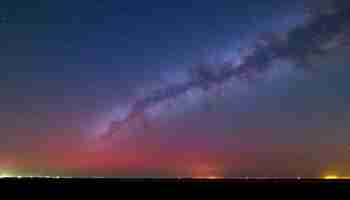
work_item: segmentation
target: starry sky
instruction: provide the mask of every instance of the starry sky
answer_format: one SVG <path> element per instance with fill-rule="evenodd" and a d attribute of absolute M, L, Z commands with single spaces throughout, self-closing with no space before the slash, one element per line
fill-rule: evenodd
<path fill-rule="evenodd" d="M 318 177 L 330 172 L 349 176 L 350 163 L 349 148 L 350 93 L 348 87 L 350 30 L 346 28 L 350 10 L 349 4 L 341 0 L 308 1 L 254 0 L 194 0 L 165 1 L 157 0 L 141 1 L 85 0 L 67 1 L 37 0 L 27 1 L 5 0 L 0 4 L 0 173 L 46 175 L 147 177 L 204 176 L 237 177 L 245 176 L 290 177 L 300 176 Z"/>

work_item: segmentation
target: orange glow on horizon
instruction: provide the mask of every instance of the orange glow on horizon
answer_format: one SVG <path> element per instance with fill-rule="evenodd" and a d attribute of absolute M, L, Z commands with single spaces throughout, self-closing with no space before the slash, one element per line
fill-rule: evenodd
<path fill-rule="evenodd" d="M 222 174 L 222 170 L 223 170 L 218 163 L 209 162 L 207 163 L 193 164 L 195 165 L 191 166 L 191 177 L 194 179 L 222 179 L 225 177 L 221 176 Z"/>

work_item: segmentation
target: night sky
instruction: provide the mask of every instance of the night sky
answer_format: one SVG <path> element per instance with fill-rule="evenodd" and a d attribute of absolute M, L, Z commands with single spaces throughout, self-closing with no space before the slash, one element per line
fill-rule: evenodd
<path fill-rule="evenodd" d="M 198 176 L 237 177 L 255 176 L 264 177 L 319 177 L 331 173 L 340 176 L 350 176 L 350 113 L 349 69 L 350 31 L 350 4 L 345 0 L 295 0 L 291 1 L 271 0 L 194 0 L 174 1 L 150 0 L 146 1 L 80 0 L 71 1 L 37 0 L 25 1 L 1 0 L 0 8 L 0 174 L 91 176 L 156 177 Z"/>

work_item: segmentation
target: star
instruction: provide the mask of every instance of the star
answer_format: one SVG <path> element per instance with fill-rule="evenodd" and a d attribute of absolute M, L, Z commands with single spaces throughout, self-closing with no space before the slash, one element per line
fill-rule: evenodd
<path fill-rule="evenodd" d="M 8 18 L 6 16 L 2 16 L 1 18 L 0 16 L 0 23 L 2 24 L 6 24 L 8 22 Z"/>

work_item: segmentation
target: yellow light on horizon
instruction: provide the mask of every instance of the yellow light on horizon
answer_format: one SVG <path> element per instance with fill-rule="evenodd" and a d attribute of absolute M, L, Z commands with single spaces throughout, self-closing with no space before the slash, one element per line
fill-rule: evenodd
<path fill-rule="evenodd" d="M 339 179 L 339 177 L 335 175 L 328 175 L 323 178 L 325 179 Z"/>

